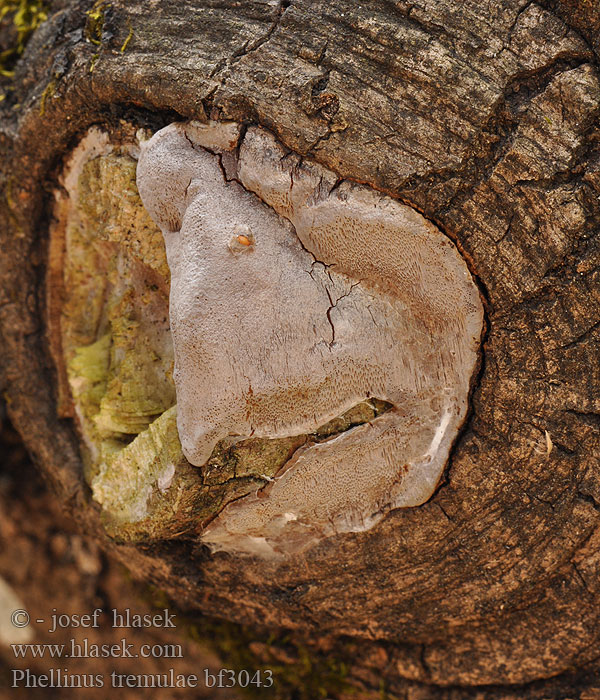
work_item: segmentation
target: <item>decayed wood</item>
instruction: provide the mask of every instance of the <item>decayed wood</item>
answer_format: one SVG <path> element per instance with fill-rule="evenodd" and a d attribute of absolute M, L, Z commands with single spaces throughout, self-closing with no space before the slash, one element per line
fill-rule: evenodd
<path fill-rule="evenodd" d="M 296 634 L 362 638 L 355 665 L 374 688 L 383 672 L 392 691 L 431 698 L 434 686 L 525 683 L 587 664 L 598 656 L 600 536 L 598 530 L 600 491 L 599 239 L 600 197 L 598 38 L 599 9 L 591 3 L 500 0 L 493 4 L 447 0 L 339 2 L 296 0 L 290 2 L 120 2 L 106 8 L 101 32 L 86 14 L 92 3 L 66 3 L 33 36 L 15 74 L 15 89 L 2 104 L 1 163 L 4 196 L 1 203 L 0 314 L 4 376 L 11 415 L 40 466 L 55 485 L 59 500 L 139 574 L 161 584 L 176 600 L 234 620 L 293 629 Z M 232 119 L 265 125 L 291 150 L 311 156 L 347 179 L 366 183 L 418 209 L 457 243 L 487 300 L 488 332 L 469 422 L 454 449 L 445 481 L 431 500 L 419 508 L 395 511 L 370 532 L 328 539 L 300 560 L 269 564 L 207 553 L 193 542 L 171 542 L 143 549 L 114 545 L 103 536 L 97 511 L 83 486 L 77 440 L 70 420 L 57 418 L 56 375 L 45 333 L 44 280 L 50 190 L 64 156 L 91 123 L 117 124 L 121 118 L 155 129 L 177 118 Z M 541 685 L 532 685 L 517 697 L 542 697 Z M 489 691 L 488 697 L 515 697 L 506 691 Z"/>

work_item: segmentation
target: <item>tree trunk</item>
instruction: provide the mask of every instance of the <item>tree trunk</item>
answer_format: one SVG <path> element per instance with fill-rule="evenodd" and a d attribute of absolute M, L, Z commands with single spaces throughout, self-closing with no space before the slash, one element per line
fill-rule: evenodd
<path fill-rule="evenodd" d="M 2 103 L 0 318 L 3 381 L 10 416 L 62 505 L 137 576 L 161 586 L 180 606 L 253 626 L 288 631 L 352 662 L 351 678 L 375 698 L 382 687 L 401 697 L 538 698 L 554 693 L 600 692 L 597 680 L 600 543 L 600 243 L 600 82 L 598 73 L 600 9 L 585 0 L 500 0 L 493 4 L 447 0 L 377 0 L 359 5 L 351 0 L 248 0 L 89 3 L 66 1 L 55 5 L 29 42 Z M 367 185 L 414 208 L 452 240 L 467 263 L 485 301 L 486 330 L 468 416 L 434 496 L 420 507 L 395 509 L 369 531 L 332 536 L 298 556 L 272 561 L 223 553 L 212 555 L 199 539 L 200 498 L 224 498 L 222 491 L 196 492 L 194 467 L 180 473 L 191 499 L 186 516 L 157 531 L 132 532 L 107 521 L 86 482 L 80 423 L 75 416 L 55 321 L 65 303 L 64 252 L 57 234 L 67 158 L 93 124 L 105 130 L 114 142 L 130 142 L 137 128 L 153 131 L 175 120 L 236 121 L 267 128 L 288 150 L 324 165 L 342 179 Z"/>

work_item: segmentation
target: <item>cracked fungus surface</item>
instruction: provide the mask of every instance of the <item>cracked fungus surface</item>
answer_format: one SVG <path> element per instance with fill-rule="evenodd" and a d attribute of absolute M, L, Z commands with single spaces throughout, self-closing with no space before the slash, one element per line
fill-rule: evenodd
<path fill-rule="evenodd" d="M 322 442 L 306 441 L 265 486 L 228 504 L 203 532 L 203 540 L 214 548 L 273 557 L 300 549 L 328 535 L 371 528 L 389 509 L 419 505 L 432 496 L 466 412 L 470 380 L 475 368 L 483 321 L 482 302 L 466 265 L 452 242 L 416 211 L 365 186 L 338 181 L 335 173 L 285 150 L 268 131 L 252 127 L 242 136 L 236 123 L 200 125 L 170 124 L 142 146 L 136 179 L 144 205 L 163 233 L 171 276 L 170 317 L 174 349 L 178 431 L 186 458 L 202 468 L 221 439 L 282 438 L 311 432 L 369 398 L 385 401 L 387 410 Z"/>
<path fill-rule="evenodd" d="M 311 433 L 275 439 L 253 437 L 245 440 L 226 438 L 219 442 L 202 471 L 190 465 L 182 452 L 176 423 L 175 388 L 172 376 L 173 354 L 168 305 L 170 275 L 162 234 L 143 207 L 135 181 L 138 144 L 135 125 L 125 124 L 122 129 L 108 133 L 93 127 L 68 157 L 56 191 L 47 280 L 49 340 L 59 379 L 59 414 L 74 419 L 80 435 L 85 477 L 94 500 L 102 505 L 102 517 L 107 533 L 121 541 L 149 541 L 194 534 L 226 504 L 265 485 L 306 441 L 318 442 L 375 418 L 390 407 L 383 402 L 363 401 Z M 254 243 L 253 234 L 242 225 L 231 246 L 235 250 L 245 250 Z M 223 129 L 213 132 L 222 148 L 230 145 L 230 139 L 222 143 Z"/>

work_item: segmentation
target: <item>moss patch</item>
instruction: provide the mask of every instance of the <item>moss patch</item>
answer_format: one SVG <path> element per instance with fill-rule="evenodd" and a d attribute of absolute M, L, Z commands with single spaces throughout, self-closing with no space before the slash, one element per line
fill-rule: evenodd
<path fill-rule="evenodd" d="M 326 698 L 351 697 L 359 690 L 350 678 L 350 670 L 357 651 L 355 643 L 339 641 L 334 650 L 328 648 L 321 651 L 284 632 L 259 631 L 235 623 L 177 609 L 165 591 L 147 585 L 141 589 L 142 598 L 158 610 L 168 609 L 176 613 L 178 628 L 183 634 L 199 644 L 212 648 L 223 661 L 223 666 L 237 671 L 246 670 L 252 675 L 260 670 L 262 678 L 266 678 L 265 671 L 270 670 L 273 674 L 273 685 L 260 687 L 254 685 L 236 690 L 247 697 L 259 700 L 322 700 Z"/>
<path fill-rule="evenodd" d="M 348 697 L 358 690 L 347 680 L 352 656 L 349 648 L 347 657 L 341 658 L 328 654 L 321 655 L 301 642 L 285 634 L 261 633 L 233 623 L 205 618 L 189 624 L 187 630 L 192 639 L 213 647 L 219 656 L 237 671 L 248 670 L 251 676 L 259 669 L 264 680 L 267 669 L 272 672 L 273 686 L 250 686 L 243 690 L 247 697 L 263 700 L 322 700 L 341 696 Z"/>

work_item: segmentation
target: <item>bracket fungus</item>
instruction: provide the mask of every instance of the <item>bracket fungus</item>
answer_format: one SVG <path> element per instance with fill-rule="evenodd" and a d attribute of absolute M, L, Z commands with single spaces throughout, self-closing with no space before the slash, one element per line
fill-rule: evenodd
<path fill-rule="evenodd" d="M 272 557 L 299 550 L 332 534 L 368 530 L 391 509 L 421 505 L 433 494 L 467 411 L 468 396 L 483 325 L 483 309 L 478 290 L 461 255 L 449 239 L 415 210 L 367 186 L 339 180 L 335 173 L 284 148 L 267 130 L 253 126 L 244 133 L 236 123 L 170 124 L 142 145 L 137 171 L 138 187 L 144 206 L 163 232 L 171 275 L 170 318 L 174 349 L 178 431 L 186 458 L 201 469 L 219 441 L 256 437 L 273 439 L 309 433 L 368 399 L 384 401 L 389 409 L 322 442 L 305 442 L 263 488 L 227 504 L 203 531 L 203 540 L 213 548 Z"/>

